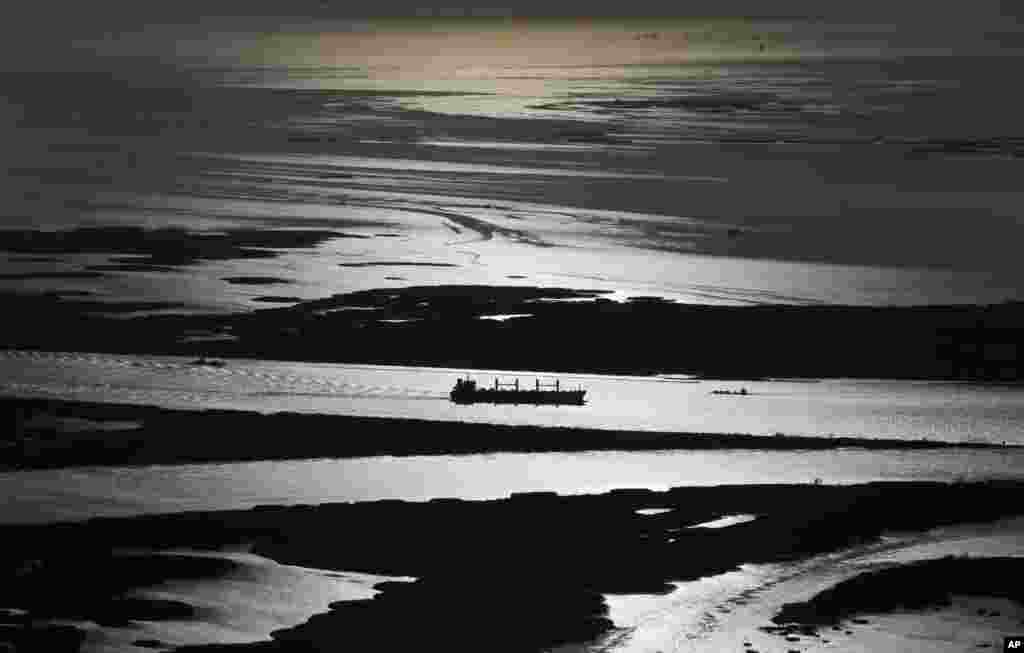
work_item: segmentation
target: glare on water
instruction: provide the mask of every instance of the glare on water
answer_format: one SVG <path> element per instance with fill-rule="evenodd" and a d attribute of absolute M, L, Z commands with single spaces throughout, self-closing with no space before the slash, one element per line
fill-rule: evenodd
<path fill-rule="evenodd" d="M 187 358 L 6 351 L 0 354 L 0 392 L 11 395 L 67 398 L 88 401 L 138 403 L 180 408 L 229 408 L 267 412 L 287 411 L 460 421 L 702 433 L 733 433 L 933 439 L 954 442 L 1024 443 L 1019 421 L 1024 417 L 1024 388 L 1017 386 L 988 386 L 960 383 L 839 379 L 797 380 L 716 381 L 674 377 L 636 377 L 565 373 L 556 377 L 567 387 L 586 389 L 586 406 L 457 405 L 447 400 L 455 379 L 468 373 L 485 385 L 497 379 L 532 384 L 535 379 L 550 381 L 555 375 L 524 371 L 476 370 L 233 360 L 223 367 L 195 366 Z M 714 390 L 748 390 L 746 395 L 714 394 Z"/>
<path fill-rule="evenodd" d="M 716 382 L 674 377 L 558 376 L 563 384 L 587 389 L 586 406 L 455 405 L 446 396 L 456 378 L 469 372 L 478 379 L 551 377 L 513 372 L 231 360 L 223 367 L 197 366 L 182 358 L 7 351 L 0 359 L 4 395 L 160 405 L 173 408 L 223 408 L 270 412 L 287 411 L 493 423 L 727 433 L 838 435 L 1021 443 L 1019 425 L 1024 394 L 1020 388 L 917 382 L 852 380 Z M 30 471 L 0 475 L 0 483 L 10 484 L 4 520 L 33 521 L 201 509 L 243 508 L 261 504 L 399 499 L 424 500 L 437 497 L 496 498 L 523 491 L 548 490 L 567 494 L 606 491 L 620 487 L 670 488 L 675 486 L 762 483 L 853 483 L 880 480 L 973 480 L 1022 477 L 1024 457 L 1014 448 L 889 451 L 885 450 L 604 452 L 365 458 L 350 460 L 275 461 L 226 464 Z M 748 395 L 714 395 L 712 389 L 748 389 Z"/>

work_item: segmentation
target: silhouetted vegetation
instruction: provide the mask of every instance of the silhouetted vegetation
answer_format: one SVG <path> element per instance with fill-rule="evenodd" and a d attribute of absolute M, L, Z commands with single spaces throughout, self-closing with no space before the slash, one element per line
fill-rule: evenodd
<path fill-rule="evenodd" d="M 54 295 L 5 294 L 8 318 L 0 324 L 0 339 L 11 348 L 202 355 L 315 361 L 644 374 L 658 372 L 691 373 L 715 378 L 830 377 L 1013 380 L 1024 378 L 1021 362 L 1024 349 L 1024 303 L 970 306 L 881 307 L 764 305 L 739 307 L 680 304 L 651 297 L 616 303 L 602 296 L 604 292 L 558 288 L 466 286 L 423 286 L 362 291 L 231 315 L 159 315 L 123 320 L 90 314 L 104 307 L 113 314 L 119 306 Z M 231 332 L 232 341 L 195 343 L 182 340 L 185 331 Z M 485 315 L 526 314 L 503 321 L 478 319 Z"/>

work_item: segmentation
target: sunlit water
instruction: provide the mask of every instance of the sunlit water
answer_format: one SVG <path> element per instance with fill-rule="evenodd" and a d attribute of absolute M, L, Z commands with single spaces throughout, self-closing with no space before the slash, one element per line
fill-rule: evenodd
<path fill-rule="evenodd" d="M 1022 444 L 1024 388 L 939 383 L 853 380 L 718 382 L 679 378 L 561 375 L 561 384 L 587 389 L 585 407 L 455 405 L 446 394 L 463 370 L 231 360 L 223 367 L 196 366 L 185 358 L 8 351 L 0 357 L 3 395 L 130 403 L 190 409 L 213 408 L 415 418 L 431 420 L 715 433 L 832 435 Z M 32 471 L 0 474 L 0 483 L 10 486 L 2 519 L 9 521 L 42 521 L 202 509 L 247 508 L 255 505 L 393 499 L 424 500 L 437 497 L 496 498 L 515 492 L 547 490 L 568 494 L 605 491 L 619 487 L 669 488 L 674 486 L 761 483 L 853 483 L 877 480 L 972 480 L 1021 477 L 1024 459 L 1018 446 L 986 450 L 880 451 L 845 449 L 826 451 L 755 451 L 610 452 L 403 457 Z M 496 376 L 508 381 L 515 373 L 471 371 L 484 384 Z M 743 387 L 751 393 L 745 396 L 712 395 L 714 389 Z M 533 377 L 518 373 L 526 384 Z"/>
<path fill-rule="evenodd" d="M 922 534 L 887 534 L 878 541 L 792 563 L 740 565 L 735 571 L 676 585 L 675 591 L 663 596 L 628 595 L 607 597 L 611 617 L 620 630 L 606 637 L 596 649 L 626 653 L 679 653 L 705 651 L 744 650 L 747 641 L 755 650 L 777 650 L 786 644 L 782 639 L 760 631 L 785 603 L 803 601 L 835 584 L 859 574 L 906 562 L 952 555 L 989 556 L 1024 556 L 1024 520 L 1017 518 L 990 524 L 972 524 L 938 528 Z M 948 627 L 930 631 L 918 614 L 911 612 L 880 619 L 869 617 L 881 626 L 881 636 L 891 638 L 880 650 L 878 640 L 845 637 L 841 632 L 826 630 L 821 634 L 832 643 L 804 639 L 803 646 L 810 644 L 813 650 L 858 651 L 883 650 L 963 650 L 963 643 L 949 642 Z M 981 628 L 974 636 L 984 641 L 1000 638 L 1002 634 Z M 916 648 L 921 641 L 915 630 L 932 642 L 924 649 Z M 575 647 L 565 647 L 566 652 L 580 650 Z"/>
<path fill-rule="evenodd" d="M 611 452 L 402 457 L 375 457 L 347 460 L 328 459 L 163 466 L 85 468 L 0 473 L 0 484 L 5 496 L 0 520 L 11 522 L 42 522 L 195 510 L 245 509 L 260 505 L 307 504 L 395 499 L 418 501 L 448 497 L 471 499 L 504 498 L 515 492 L 552 491 L 564 494 L 597 493 L 620 488 L 647 488 L 662 490 L 679 486 L 712 486 L 724 484 L 823 482 L 845 484 L 875 481 L 969 481 L 1024 478 L 1024 456 L 1018 451 L 981 450 L 913 451 L 849 451 Z"/>
<path fill-rule="evenodd" d="M 807 474 L 822 474 L 832 482 L 861 482 L 869 480 L 947 480 L 955 473 L 971 478 L 995 478 L 1008 471 L 983 452 L 948 452 L 944 463 L 919 453 L 847 452 L 827 455 L 819 453 L 749 452 L 742 454 L 628 454 L 618 453 L 480 456 L 397 459 L 334 460 L 25 472 L 0 475 L 0 488 L 8 499 L 4 520 L 37 521 L 198 509 L 246 508 L 261 504 L 313 503 L 388 498 L 423 499 L 438 496 L 486 497 L 503 495 L 510 490 L 598 491 L 618 487 L 660 487 L 738 482 L 805 482 Z M 630 653 L 738 650 L 744 640 L 757 643 L 758 650 L 768 650 L 779 641 L 759 631 L 784 603 L 806 599 L 835 583 L 861 572 L 906 561 L 955 554 L 1024 556 L 1024 536 L 1020 519 L 989 525 L 949 527 L 921 535 L 891 534 L 876 543 L 798 562 L 766 565 L 741 564 L 735 571 L 679 584 L 666 596 L 631 595 L 606 597 L 616 630 L 593 648 L 563 647 L 565 653 L 594 649 Z M 205 616 L 197 621 L 146 623 L 132 629 L 90 627 L 87 651 L 127 651 L 134 640 L 144 636 L 176 644 L 253 641 L 325 609 L 328 602 L 369 596 L 369 585 L 381 578 L 286 567 L 252 556 L 235 556 L 244 567 L 227 578 L 169 583 L 142 593 L 147 596 L 185 600 L 202 608 Z M 749 519 L 750 515 L 726 515 L 702 526 L 726 528 Z M 1018 458 L 1012 477 L 1021 478 L 1024 466 Z"/>
<path fill-rule="evenodd" d="M 962 383 L 831 379 L 724 382 L 677 377 L 640 377 L 581 374 L 554 375 L 528 372 L 282 362 L 232 359 L 223 367 L 192 365 L 189 358 L 173 357 L 9 351 L 0 352 L 0 393 L 14 396 L 59 398 L 115 403 L 135 403 L 188 409 L 225 408 L 265 412 L 286 411 L 458 421 L 700 433 L 737 433 L 915 439 L 923 438 L 954 442 L 1024 443 L 1024 388 L 1017 386 L 987 386 Z M 498 379 L 508 383 L 517 377 L 526 386 L 558 379 L 564 387 L 586 389 L 586 406 L 456 405 L 447 398 L 456 378 L 468 373 L 485 386 Z M 748 395 L 714 395 L 711 391 L 748 389 Z"/>
<path fill-rule="evenodd" d="M 373 585 L 379 582 L 406 578 L 316 569 L 280 564 L 261 556 L 244 552 L 210 552 L 185 550 L 140 553 L 173 556 L 197 556 L 221 558 L 235 563 L 235 568 L 223 577 L 191 580 L 173 580 L 138 591 L 137 595 L 146 598 L 183 601 L 193 605 L 201 615 L 199 619 L 183 620 L 141 621 L 122 627 L 99 627 L 88 622 L 78 624 L 88 632 L 83 649 L 86 653 L 112 653 L 136 649 L 132 643 L 142 639 L 158 640 L 166 646 L 243 643 L 268 638 L 272 631 L 303 623 L 310 615 L 327 611 L 329 604 L 335 601 L 367 599 L 376 594 Z"/>
<path fill-rule="evenodd" d="M 988 303 L 1022 298 L 1019 257 L 1021 193 L 1020 97 L 1008 92 L 1022 56 L 1019 26 L 1004 22 L 923 28 L 917 19 L 901 26 L 805 21 L 670 21 L 534 24 L 375 24 L 256 36 L 219 49 L 211 35 L 209 56 L 148 69 L 129 58 L 106 61 L 118 74 L 5 75 L 0 120 L 10 183 L 0 193 L 4 227 L 55 228 L 113 224 L 212 230 L 230 227 L 331 228 L 362 235 L 264 260 L 209 261 L 177 271 L 123 271 L 92 279 L 0 279 L 0 288 L 90 290 L 108 300 L 137 299 L 179 301 L 201 310 L 251 310 L 267 289 L 232 286 L 223 277 L 245 273 L 289 278 L 288 295 L 309 299 L 360 289 L 443 283 L 564 285 L 712 303 L 836 303 L 869 304 Z M 4 273 L 81 269 L 83 258 L 63 252 L 55 263 L 0 260 Z M 454 265 L 449 268 L 337 268 L 338 262 L 425 261 Z"/>
<path fill-rule="evenodd" d="M 232 360 L 224 367 L 197 366 L 176 357 L 5 351 L 0 358 L 3 395 L 133 403 L 188 409 L 217 408 L 409 417 L 442 420 L 680 431 L 829 434 L 1020 443 L 1022 389 L 961 384 L 851 380 L 724 382 L 597 375 L 560 375 L 560 382 L 589 390 L 585 407 L 455 406 L 446 397 L 456 376 L 469 372 L 483 382 L 516 375 L 501 372 Z M 859 483 L 880 480 L 951 481 L 1024 478 L 1024 457 L 1016 447 L 985 450 L 897 451 L 882 450 L 605 452 L 392 457 L 23 471 L 0 474 L 1 520 L 8 523 L 41 523 L 111 516 L 391 499 L 422 501 L 443 496 L 485 500 L 538 489 L 568 494 L 605 492 L 614 489 L 761 483 Z M 923 537 L 899 536 L 876 547 L 791 565 L 744 565 L 735 571 L 681 585 L 665 597 L 608 597 L 611 617 L 619 628 L 599 646 L 622 652 L 722 650 L 749 640 L 770 644 L 758 630 L 783 603 L 806 597 L 857 572 L 868 559 L 882 562 L 955 552 L 995 555 L 1024 541 L 1013 529 L 999 528 Z M 209 615 L 197 621 L 146 624 L 142 630 L 89 629 L 89 651 L 126 651 L 135 638 L 146 636 L 174 643 L 251 641 L 323 609 L 330 600 L 361 595 L 369 581 L 248 561 L 244 577 L 170 585 L 148 592 L 157 597 L 182 599 L 203 606 Z M 754 516 L 724 515 L 702 526 L 727 528 Z M 748 396 L 711 395 L 710 390 L 748 388 Z M 107 424 L 112 435 L 133 424 Z M 76 422 L 62 427 L 74 429 L 90 426 Z"/>
<path fill-rule="evenodd" d="M 0 288 L 22 292 L 89 291 L 106 300 L 181 300 L 194 310 L 248 310 L 279 288 L 233 286 L 222 278 L 249 273 L 289 278 L 286 294 L 308 299 L 361 289 L 444 283 L 558 285 L 713 303 L 977 304 L 1021 298 L 1020 96 L 1011 91 L 1020 66 L 1019 27 L 1002 16 L 992 24 L 956 19 L 936 5 L 927 21 L 896 12 L 877 24 L 792 21 L 650 21 L 599 29 L 563 27 L 532 32 L 394 28 L 365 22 L 259 30 L 259 36 L 205 35 L 162 53 L 174 70 L 145 68 L 137 54 L 158 45 L 161 33 L 105 40 L 76 50 L 121 53 L 93 67 L 121 74 L 4 75 L 0 117 L 6 183 L 0 189 L 4 228 L 53 228 L 119 224 L 213 230 L 242 226 L 332 228 L 365 236 L 257 261 L 210 261 L 175 272 L 119 272 L 97 279 L 5 279 Z M 0 394 L 269 412 L 279 410 L 488 422 L 685 431 L 806 434 L 1022 442 L 1022 389 L 929 383 L 852 381 L 713 383 L 563 374 L 562 381 L 587 387 L 589 403 L 584 408 L 455 406 L 444 399 L 458 371 L 245 361 L 220 369 L 189 366 L 177 358 L 4 353 L 0 358 Z M 699 452 L 549 454 L 279 462 L 0 473 L 0 519 L 11 522 L 381 498 L 498 497 L 517 491 L 548 489 L 566 493 L 724 483 L 1021 478 L 1020 454 L 1007 451 L 849 452 Z M 777 646 L 754 631 L 778 607 L 882 559 L 968 551 L 1019 556 L 1020 528 L 1011 524 L 995 532 L 906 538 L 790 566 L 753 566 L 684 585 L 668 597 L 610 597 L 613 620 L 628 630 L 607 645 L 622 652 L 741 650 L 744 637 L 765 651 Z M 220 618 L 201 624 L 146 625 L 148 633 L 171 642 L 246 641 L 319 610 L 343 591 L 320 573 L 272 568 L 251 584 L 235 580 L 163 591 L 218 606 Z M 60 254 L 58 261 L 20 262 L 0 250 L 2 273 L 70 271 L 108 262 L 105 255 Z M 338 268 L 338 264 L 386 260 L 446 263 L 446 268 Z M 132 650 L 127 633 L 91 634 L 96 650 Z M 710 389 L 749 388 L 749 397 L 711 396 Z M 302 596 L 267 598 L 265 591 L 303 587 Z"/>

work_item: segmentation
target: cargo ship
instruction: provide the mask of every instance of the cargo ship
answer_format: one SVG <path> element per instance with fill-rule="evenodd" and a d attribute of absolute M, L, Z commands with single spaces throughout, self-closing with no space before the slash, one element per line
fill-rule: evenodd
<path fill-rule="evenodd" d="M 479 387 L 474 379 L 467 378 L 459 378 L 450 393 L 451 402 L 460 404 L 487 403 L 549 405 L 584 405 L 584 398 L 586 391 L 580 388 L 569 390 L 562 389 L 558 380 L 548 384 L 544 384 L 537 380 L 533 388 L 521 388 L 518 379 L 511 383 L 503 383 L 495 379 L 493 387 Z"/>

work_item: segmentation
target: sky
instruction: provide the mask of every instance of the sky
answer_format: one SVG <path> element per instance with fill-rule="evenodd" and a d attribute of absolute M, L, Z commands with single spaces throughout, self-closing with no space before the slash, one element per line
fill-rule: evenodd
<path fill-rule="evenodd" d="M 159 192 L 194 173 L 177 153 L 307 147 L 282 138 L 275 130 L 317 128 L 325 118 L 346 135 L 371 126 L 404 141 L 412 134 L 492 138 L 494 112 L 503 117 L 502 129 L 542 130 L 513 120 L 539 102 L 582 95 L 636 93 L 728 98 L 756 87 L 782 98 L 726 124 L 713 111 L 679 112 L 667 106 L 639 112 L 590 105 L 556 115 L 599 115 L 617 130 L 631 129 L 654 139 L 727 134 L 797 133 L 816 143 L 854 134 L 877 144 L 893 136 L 952 150 L 948 139 L 994 139 L 1016 149 L 1021 101 L 1012 90 L 1024 44 L 1020 23 L 999 0 L 938 4 L 920 16 L 911 0 L 820 1 L 684 0 L 638 0 L 617 7 L 521 0 L 512 19 L 495 0 L 468 19 L 459 5 L 426 7 L 401 0 L 381 0 L 358 8 L 332 0 L 283 2 L 266 0 L 92 1 L 35 0 L 0 28 L 0 132 L 6 148 L 0 159 L 26 187 L 0 184 L 0 212 L 16 219 L 79 220 L 78 199 L 93 197 L 94 188 L 77 186 L 79 168 L 137 193 Z M 626 208 L 725 221 L 741 219 L 789 228 L 800 238 L 780 238 L 755 254 L 788 258 L 829 257 L 838 238 L 814 221 L 841 215 L 853 236 L 839 243 L 856 254 L 842 260 L 879 262 L 878 233 L 891 253 L 908 241 L 927 264 L 948 263 L 946 252 L 973 265 L 1020 268 L 1013 244 L 1020 227 L 1019 160 L 923 155 L 911 161 L 898 148 L 861 150 L 863 161 L 823 149 L 810 161 L 803 152 L 765 148 L 737 153 L 727 148 L 693 157 L 654 156 L 650 166 L 732 178 L 728 189 L 695 184 L 680 207 L 675 186 L 642 197 L 649 205 Z M 334 70 L 283 70 L 304 89 L 471 91 L 469 98 L 433 97 L 400 105 L 410 114 L 368 113 L 359 103 L 309 107 L 301 94 L 245 94 L 250 90 L 209 86 L 240 72 L 258 80 L 264 65 L 348 66 L 353 72 L 340 83 Z M 765 39 L 768 57 L 795 43 L 798 62 L 808 53 L 867 52 L 866 66 L 789 66 L 760 66 L 710 77 L 700 66 L 613 67 L 646 59 L 694 57 L 707 33 L 746 56 L 758 53 L 756 37 Z M 121 146 L 97 171 L 87 153 L 53 155 L 74 139 L 119 141 Z M 931 227 L 935 215 L 943 225 L 988 220 L 977 250 L 961 247 L 962 230 Z M 1015 44 L 1017 57 L 942 57 L 951 52 L 974 54 Z M 900 58 L 920 45 L 939 56 L 905 62 Z M 577 194 L 596 207 L 601 193 L 589 186 Z M 613 63 L 600 73 L 619 80 L 605 83 L 585 67 Z M 551 194 L 553 201 L 576 194 L 581 185 Z M 397 79 L 391 72 L 404 65 L 414 79 Z M 922 231 L 941 243 L 919 247 Z M 467 62 L 483 72 L 458 77 Z M 429 149 L 404 149 L 403 156 L 420 156 Z M 641 159 L 609 165 L 648 165 Z M 271 126 L 263 131 L 246 130 L 250 124 Z M 192 65 L 212 66 L 212 72 L 189 69 Z M 610 18 L 627 6 L 632 15 Z M 794 189 L 776 197 L 775 187 Z"/>
<path fill-rule="evenodd" d="M 179 0 L 175 2 L 157 2 L 153 0 L 99 0 L 71 3 L 60 0 L 36 0 L 22 4 L 0 27 L 0 70 L 70 70 L 113 65 L 108 55 L 121 59 L 136 57 L 135 64 L 149 57 L 168 59 L 184 55 L 199 58 L 234 52 L 260 33 L 342 32 L 360 29 L 364 18 L 421 18 L 447 18 L 465 16 L 510 16 L 590 18 L 697 17 L 784 19 L 791 22 L 810 21 L 869 24 L 910 32 L 930 34 L 945 42 L 956 43 L 959 38 L 998 40 L 1002 31 L 1016 32 L 1021 25 L 1022 3 L 999 0 L 928 4 L 926 13 L 918 0 L 773 0 L 633 0 L 628 3 L 597 3 L 587 0 L 532 0 L 472 2 L 456 1 L 443 4 L 427 4 L 405 0 L 383 0 L 357 4 L 335 0 Z"/>

